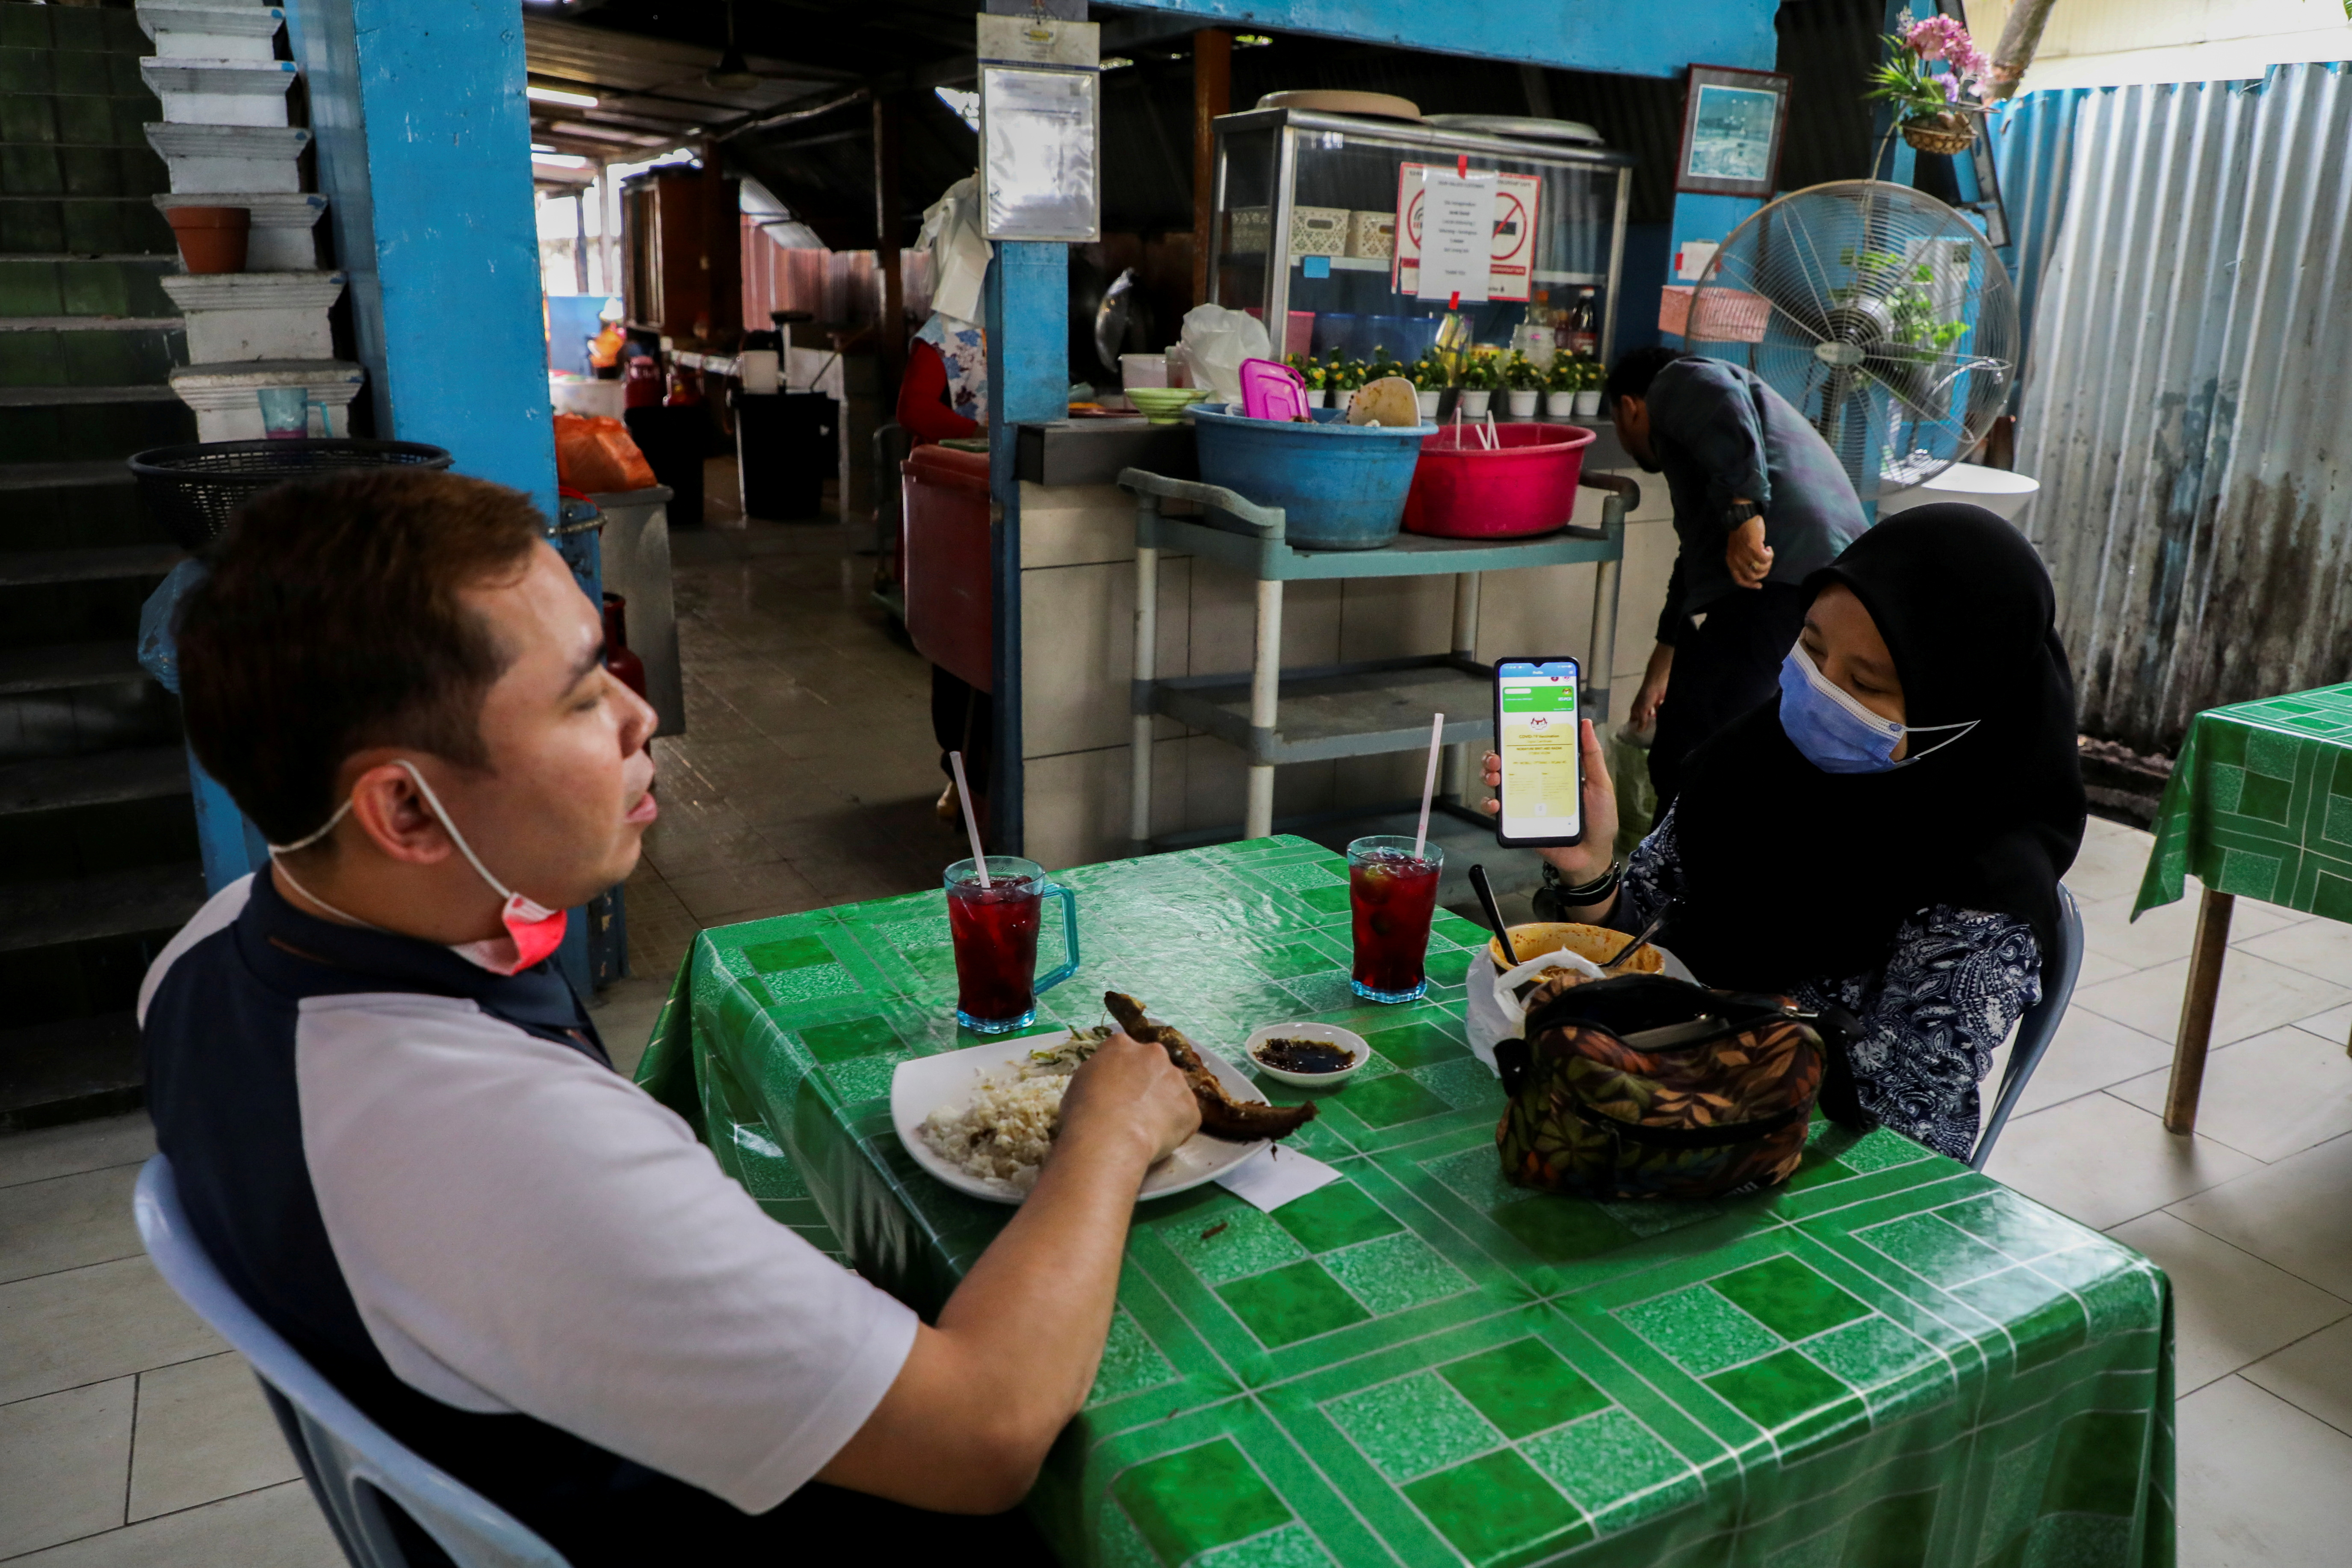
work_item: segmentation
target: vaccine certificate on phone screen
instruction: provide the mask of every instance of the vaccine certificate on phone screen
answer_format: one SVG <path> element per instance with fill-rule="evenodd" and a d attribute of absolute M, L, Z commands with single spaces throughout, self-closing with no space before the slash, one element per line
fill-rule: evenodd
<path fill-rule="evenodd" d="M 1573 664 L 1507 662 L 1498 667 L 1501 721 L 1503 830 L 1507 837 L 1536 838 L 1575 836 L 1580 814 L 1577 684 Z"/>

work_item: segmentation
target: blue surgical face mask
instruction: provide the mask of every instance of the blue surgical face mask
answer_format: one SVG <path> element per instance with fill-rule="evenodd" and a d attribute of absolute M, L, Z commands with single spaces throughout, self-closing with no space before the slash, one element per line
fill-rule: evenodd
<path fill-rule="evenodd" d="M 1884 772 L 1906 765 L 1960 738 L 1976 726 L 1976 721 L 1940 726 L 1909 727 L 1874 713 L 1823 675 L 1800 642 L 1785 658 L 1780 677 L 1780 715 L 1784 731 L 1801 754 L 1825 773 L 1848 773 Z M 1894 754 L 1905 735 L 1948 730 L 1959 732 L 1898 763 Z"/>

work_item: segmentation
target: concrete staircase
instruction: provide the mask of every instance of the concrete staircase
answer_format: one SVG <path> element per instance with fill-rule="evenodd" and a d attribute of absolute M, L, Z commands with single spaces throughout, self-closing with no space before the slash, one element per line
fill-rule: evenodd
<path fill-rule="evenodd" d="M 122 460 L 144 447 L 197 439 L 196 419 L 169 384 L 187 358 L 182 312 L 163 286 L 178 269 L 172 233 L 152 198 L 165 189 L 165 168 L 144 132 L 161 111 L 140 70 L 148 43 L 131 9 L 0 1 L 0 1131 L 123 1109 L 139 1102 L 136 1038 L 131 1011 L 146 963 L 204 898 L 176 702 L 138 668 L 134 645 L 140 605 L 180 553 L 145 515 Z"/>

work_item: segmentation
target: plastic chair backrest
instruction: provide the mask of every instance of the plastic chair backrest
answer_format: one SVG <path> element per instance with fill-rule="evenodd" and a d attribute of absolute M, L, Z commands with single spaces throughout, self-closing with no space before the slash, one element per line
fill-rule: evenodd
<path fill-rule="evenodd" d="M 388 1497 L 461 1568 L 568 1568 L 561 1554 L 509 1514 L 406 1448 L 356 1407 L 254 1312 L 221 1275 L 188 1225 L 166 1156 L 158 1154 L 145 1163 L 137 1184 L 133 1208 L 147 1253 L 169 1286 L 252 1365 L 343 1551 L 354 1568 L 413 1568 L 393 1531 L 384 1500 Z"/>
<path fill-rule="evenodd" d="M 2058 950 L 2043 966 L 2043 996 L 2021 1016 L 2007 1063 L 1998 1100 L 1986 1119 L 1969 1163 L 1972 1169 L 1983 1170 L 1997 1139 L 2055 1035 L 2068 1005 L 2080 969 L 2084 944 L 2080 910 L 2071 891 L 2063 883 L 2058 886 L 2059 906 Z"/>

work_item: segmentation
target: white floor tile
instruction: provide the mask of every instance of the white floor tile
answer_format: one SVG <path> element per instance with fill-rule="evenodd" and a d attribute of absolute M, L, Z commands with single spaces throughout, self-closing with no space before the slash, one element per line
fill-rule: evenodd
<path fill-rule="evenodd" d="M 126 1115 L 25 1132 L 0 1135 L 0 1187 L 114 1165 L 141 1163 L 155 1152 L 152 1128 L 144 1110 Z"/>
<path fill-rule="evenodd" d="M 2027 1086 L 2016 1113 L 2022 1116 L 2137 1077 L 2148 1071 L 2168 1067 L 2172 1054 L 2171 1045 L 2084 1008 L 2070 1007 L 2053 1040 Z"/>
<path fill-rule="evenodd" d="M 2077 989 L 2104 983 L 2136 972 L 2134 966 L 2100 952 L 2089 951 L 2087 947 L 2081 958 L 2076 981 Z"/>
<path fill-rule="evenodd" d="M 2149 910 L 2133 921 L 2136 889 L 2092 900 L 2076 889 L 2085 927 L 2087 951 L 2121 962 L 2136 971 L 2186 958 L 2191 952 L 2201 892 L 2193 881 L 2181 900 Z M 2308 918 L 2250 900 L 2237 900 L 2231 927 L 2232 942 L 2258 937 Z"/>
<path fill-rule="evenodd" d="M 2343 1432 L 2352 1436 L 2352 1320 L 2346 1320 L 2288 1346 L 2243 1370 L 2243 1377 Z"/>
<path fill-rule="evenodd" d="M 143 1256 L 0 1285 L 0 1402 L 28 1397 L 221 1352 L 227 1345 L 172 1293 Z"/>
<path fill-rule="evenodd" d="M 2080 851 L 2063 879 L 2080 900 L 2136 894 L 2145 875 L 2152 838 L 2136 835 L 2130 837 L 2086 831 Z"/>
<path fill-rule="evenodd" d="M 2144 1253 L 2167 1272 L 2175 1291 L 2177 1390 L 2181 1396 L 2352 1314 L 2352 1304 L 2275 1268 L 2167 1213 L 2158 1212 L 2113 1228 L 2107 1234 Z"/>
<path fill-rule="evenodd" d="M 2232 951 L 2226 959 L 2210 1040 L 2218 1047 L 2352 1002 L 2352 990 L 2242 951 Z M 2177 1034 L 2189 963 L 2185 958 L 2095 986 L 2076 990 L 2071 1005 L 2094 1011 L 2159 1038 L 2171 1039 Z"/>
<path fill-rule="evenodd" d="M 2341 1047 L 2352 1043 L 2352 1004 L 2300 1020 L 2297 1026 L 2335 1041 Z"/>
<path fill-rule="evenodd" d="M 2342 1043 L 2289 1026 L 2209 1052 L 2196 1121 L 2197 1131 L 2270 1163 L 2352 1131 L 2352 1062 Z M 2169 1059 L 2162 1068 L 2113 1088 L 2113 1093 L 2160 1116 L 2169 1084 Z"/>
<path fill-rule="evenodd" d="M 2250 952 L 2336 984 L 2352 985 L 2352 925 L 2328 919 L 2314 918 L 2260 935 L 2250 936 L 2232 944 L 2239 952 Z"/>
<path fill-rule="evenodd" d="M 2346 1561 L 2352 1534 L 2352 1490 L 2344 1481 L 2352 1471 L 2352 1438 L 2234 1375 L 2182 1398 L 2176 1410 L 2179 1449 L 2179 1568 L 2336 1568 Z"/>
<path fill-rule="evenodd" d="M 2352 1300 L 2352 1136 L 2322 1144 L 2170 1206 L 2177 1216 L 2328 1291 Z"/>
<path fill-rule="evenodd" d="M 347 1563 L 304 1482 L 295 1481 L 109 1531 L 14 1561 L 10 1568 L 347 1568 Z"/>
<path fill-rule="evenodd" d="M 135 1521 L 299 1478 L 299 1468 L 243 1357 L 231 1352 L 149 1372 L 141 1375 L 127 1517 Z"/>
<path fill-rule="evenodd" d="M 632 1076 L 650 1040 L 651 1031 L 671 990 L 672 976 L 664 974 L 634 976 L 618 981 L 598 995 L 591 1018 L 617 1070 Z"/>
<path fill-rule="evenodd" d="M 2011 1121 L 1996 1146 L 1986 1173 L 2082 1223 L 2104 1230 L 2260 1168 L 2258 1161 L 2206 1139 L 2177 1139 L 2165 1131 L 2158 1118 L 2105 1094 L 2092 1094 Z"/>
<path fill-rule="evenodd" d="M 134 1379 L 123 1378 L 0 1405 L 0 1559 L 29 1552 L 115 1527 L 122 1522 L 124 1483 L 130 1461 Z"/>
<path fill-rule="evenodd" d="M 140 1168 L 135 1163 L 120 1165 L 0 1188 L 0 1282 L 134 1256 L 143 1251 L 131 1215 L 131 1192 Z"/>

